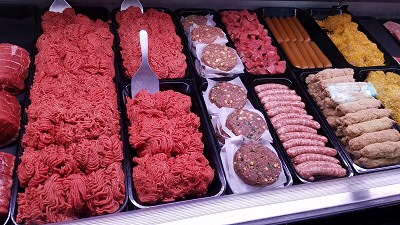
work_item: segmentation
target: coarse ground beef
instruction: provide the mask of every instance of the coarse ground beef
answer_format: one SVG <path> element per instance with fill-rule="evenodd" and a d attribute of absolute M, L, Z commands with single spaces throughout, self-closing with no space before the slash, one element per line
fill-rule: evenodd
<path fill-rule="evenodd" d="M 18 170 L 18 176 L 21 187 L 26 190 L 18 195 L 18 210 L 17 219 L 18 223 L 33 224 L 42 224 L 116 212 L 125 201 L 125 177 L 122 168 L 123 153 L 120 137 L 119 113 L 117 106 L 117 95 L 113 81 L 114 75 L 113 36 L 109 29 L 109 22 L 93 21 L 82 15 L 75 15 L 74 9 L 67 9 L 62 13 L 46 12 L 43 17 L 42 27 L 44 32 L 39 38 L 37 43 L 38 53 L 36 57 L 36 71 L 30 97 L 31 103 L 27 110 L 28 122 L 22 144 L 24 150 Z"/>
<path fill-rule="evenodd" d="M 139 36 L 139 31 L 144 29 L 148 32 L 149 40 L 148 49 L 149 47 L 149 62 L 151 67 L 159 78 L 180 78 L 184 77 L 187 66 L 186 61 L 186 56 L 182 53 L 183 47 L 180 37 L 176 33 L 176 29 L 171 17 L 169 14 L 152 9 L 148 10 L 142 14 L 139 8 L 131 7 L 126 10 L 117 13 L 116 17 L 119 27 L 118 32 L 120 39 L 121 52 L 123 59 L 123 64 L 126 70 L 126 75 L 131 78 L 134 75 L 141 65 L 142 60 Z"/>

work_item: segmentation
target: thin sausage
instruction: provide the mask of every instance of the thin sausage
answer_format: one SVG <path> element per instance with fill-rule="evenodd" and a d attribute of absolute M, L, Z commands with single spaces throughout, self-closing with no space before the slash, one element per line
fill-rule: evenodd
<path fill-rule="evenodd" d="M 298 125 L 287 125 L 289 126 L 285 126 L 278 129 L 277 130 L 278 135 L 280 135 L 291 132 L 304 132 L 317 134 L 317 130 L 314 129 L 309 127 Z"/>
<path fill-rule="evenodd" d="M 307 153 L 320 154 L 326 155 L 329 156 L 334 156 L 337 154 L 337 150 L 329 147 L 315 146 L 298 146 L 287 149 L 286 150 L 286 151 L 289 157 L 293 158 L 297 156 L 298 155 Z"/>
<path fill-rule="evenodd" d="M 296 165 L 299 164 L 309 161 L 326 161 L 337 164 L 340 164 L 340 161 L 337 159 L 331 156 L 321 155 L 323 154 L 319 154 L 305 153 L 307 154 L 302 154 L 297 156 L 293 159 L 292 160 Z"/>
<path fill-rule="evenodd" d="M 270 101 L 265 103 L 264 104 L 264 108 L 267 110 L 271 109 L 278 106 L 291 106 L 305 109 L 305 104 L 303 102 L 299 101 Z"/>
<path fill-rule="evenodd" d="M 283 40 L 283 41 L 287 42 L 291 40 L 290 39 L 289 37 L 282 26 L 279 20 L 277 19 L 279 18 L 274 17 L 272 18 L 271 19 L 271 20 L 273 23 L 275 27 L 278 31 Z"/>
<path fill-rule="evenodd" d="M 289 17 L 285 18 L 285 19 L 289 25 L 291 29 L 295 35 L 297 39 L 297 41 L 304 41 L 304 39 L 301 33 L 293 21 L 291 17 Z"/>
<path fill-rule="evenodd" d="M 309 42 L 309 43 L 311 47 L 320 60 L 323 64 L 324 68 L 331 67 L 332 67 L 332 65 L 328 58 L 327 58 L 317 45 L 312 41 Z"/>
<path fill-rule="evenodd" d="M 309 41 L 311 40 L 310 37 L 307 32 L 301 24 L 299 20 L 298 21 L 297 17 L 291 17 L 293 21 L 301 33 L 303 37 L 304 40 L 308 42 Z"/>
<path fill-rule="evenodd" d="M 268 95 L 286 94 L 295 94 L 297 93 L 293 90 L 278 89 L 276 90 L 265 90 L 263 91 L 258 93 L 258 97 L 261 98 Z"/>
<path fill-rule="evenodd" d="M 288 42 L 288 44 L 290 48 L 296 57 L 300 64 L 300 68 L 303 69 L 307 69 L 308 67 L 308 66 L 300 51 L 297 47 L 295 43 L 293 42 Z"/>
<path fill-rule="evenodd" d="M 283 143 L 284 148 L 287 149 L 298 146 L 321 146 L 321 147 L 325 146 L 325 142 L 324 144 L 323 142 L 311 139 L 291 139 Z"/>
<path fill-rule="evenodd" d="M 284 94 L 280 95 L 279 94 L 275 95 L 268 95 L 261 98 L 262 103 L 265 104 L 266 102 L 273 101 L 301 101 L 301 97 L 295 94 Z"/>
<path fill-rule="evenodd" d="M 307 52 L 311 58 L 316 68 L 322 68 L 324 67 L 323 64 L 311 47 L 309 43 L 310 42 L 304 42 L 303 44 Z"/>
<path fill-rule="evenodd" d="M 317 122 L 313 120 L 304 119 L 294 118 L 290 118 L 286 119 L 282 119 L 277 121 L 273 124 L 275 128 L 275 129 L 279 129 L 281 127 L 288 125 L 301 125 L 313 128 L 318 130 L 320 128 L 320 124 Z"/>
<path fill-rule="evenodd" d="M 298 48 L 300 51 L 307 64 L 309 68 L 315 68 L 315 66 L 305 47 L 303 43 L 305 42 L 301 41 L 296 41 L 295 43 Z"/>
<path fill-rule="evenodd" d="M 295 167 L 297 171 L 300 175 L 301 176 L 306 179 L 312 181 L 315 179 L 315 176 L 321 176 L 340 177 L 344 177 L 347 173 L 347 171 L 339 165 L 337 164 L 325 161 L 308 161 L 310 162 L 305 162 L 300 164 Z"/>
<path fill-rule="evenodd" d="M 312 119 L 314 118 L 310 115 L 305 114 L 289 113 L 282 113 L 277 115 L 272 118 L 271 117 L 271 122 L 274 123 L 279 120 L 282 119 L 297 118 L 308 119 Z"/>
<path fill-rule="evenodd" d="M 290 41 L 296 41 L 297 39 L 295 35 L 291 29 L 289 25 L 286 20 L 282 17 L 281 18 L 280 16 L 279 21 L 282 25 L 285 31 L 289 37 L 290 39 Z"/>
<path fill-rule="evenodd" d="M 305 110 L 301 108 L 289 106 L 281 106 L 274 108 L 267 111 L 267 113 L 269 117 L 273 117 L 281 113 L 294 113 L 303 114 L 307 114 L 306 110 Z"/>
<path fill-rule="evenodd" d="M 327 143 L 328 141 L 326 137 L 318 134 L 303 132 L 290 132 L 279 135 L 280 140 L 283 142 L 287 141 L 291 139 L 311 139 L 320 141 L 324 143 Z"/>
<path fill-rule="evenodd" d="M 275 37 L 280 44 L 283 40 L 281 36 L 275 26 L 272 22 L 270 18 L 268 16 L 267 18 L 266 16 L 265 21 L 269 27 Z"/>
<path fill-rule="evenodd" d="M 289 87 L 285 85 L 273 83 L 270 83 L 266 84 L 261 84 L 256 86 L 255 89 L 257 93 L 261 92 L 265 90 L 283 89 L 289 89 Z"/>
<path fill-rule="evenodd" d="M 300 64 L 297 58 L 293 52 L 292 51 L 290 47 L 287 42 L 282 42 L 281 45 L 289 59 L 292 65 L 298 68 L 300 68 L 301 65 Z"/>

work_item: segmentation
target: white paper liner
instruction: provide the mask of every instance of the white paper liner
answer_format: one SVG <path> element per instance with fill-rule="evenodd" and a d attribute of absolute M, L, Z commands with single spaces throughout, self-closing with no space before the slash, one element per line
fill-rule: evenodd
<path fill-rule="evenodd" d="M 203 92 L 203 96 L 205 103 L 207 107 L 208 113 L 211 115 L 218 115 L 220 110 L 215 104 L 210 102 L 209 95 L 210 91 L 218 82 L 211 79 L 207 79 L 208 85 L 208 86 L 205 92 Z M 231 83 L 241 87 L 244 89 L 246 94 L 247 94 L 247 90 L 243 83 L 242 82 L 239 77 L 236 78 L 229 81 L 222 81 L 225 82 Z M 247 100 L 245 105 L 244 108 L 247 109 L 254 108 L 251 104 L 249 100 Z"/>
<path fill-rule="evenodd" d="M 186 35 L 188 39 L 189 47 L 193 55 L 195 55 L 196 58 L 197 56 L 196 48 L 203 46 L 204 45 L 209 45 L 201 42 L 193 41 L 192 40 L 192 31 L 198 27 L 198 25 L 197 24 L 193 24 L 189 29 L 188 34 Z M 228 44 L 228 40 L 225 33 L 223 38 L 219 37 L 213 42 L 213 44 L 226 45 L 227 42 Z M 199 58 L 198 58 L 199 60 L 201 59 Z"/>
<path fill-rule="evenodd" d="M 206 25 L 209 26 L 215 26 L 216 24 L 213 19 L 213 15 L 209 14 L 205 16 L 207 19 Z M 181 25 L 182 24 L 184 19 L 183 15 L 180 20 Z M 188 36 L 189 30 L 185 30 L 185 35 Z M 190 27 L 189 28 L 190 30 Z"/>
<path fill-rule="evenodd" d="M 233 165 L 234 156 L 237 150 L 244 144 L 252 143 L 253 142 L 247 139 L 242 136 L 236 136 L 225 140 L 225 144 L 221 150 L 220 155 L 227 181 L 233 193 L 237 194 L 255 191 L 259 191 L 279 187 L 283 187 L 287 180 L 283 170 L 283 164 L 282 169 L 279 177 L 277 181 L 269 186 L 261 187 L 254 186 L 244 183 L 240 177 L 235 173 Z M 277 155 L 276 151 L 270 143 L 266 139 L 255 143 L 261 144 L 267 147 L 272 150 Z"/>

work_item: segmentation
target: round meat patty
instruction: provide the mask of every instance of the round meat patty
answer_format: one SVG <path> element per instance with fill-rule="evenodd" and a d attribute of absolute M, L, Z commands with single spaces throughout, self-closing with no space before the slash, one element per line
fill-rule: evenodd
<path fill-rule="evenodd" d="M 247 99 L 247 95 L 244 89 L 241 87 L 237 85 L 227 82 L 220 82 L 215 85 L 215 86 L 211 88 L 209 95 L 210 102 L 215 104 L 218 108 L 224 107 L 240 109 L 244 107 L 246 103 Z"/>
<path fill-rule="evenodd" d="M 234 156 L 234 169 L 237 175 L 247 184 L 257 186 L 266 186 L 274 183 L 277 181 L 282 170 L 282 166 L 280 161 L 277 155 L 273 151 L 266 147 L 260 144 L 245 144 L 239 148 L 236 152 Z"/>
<path fill-rule="evenodd" d="M 202 25 L 206 25 L 208 19 L 204 16 L 198 15 L 189 15 L 183 19 L 182 24 L 185 30 L 189 30 L 189 29 L 193 24 Z"/>
<path fill-rule="evenodd" d="M 215 27 L 206 26 L 202 25 L 204 26 L 199 26 L 192 31 L 192 41 L 194 41 L 206 44 L 212 44 L 218 37 L 223 38 L 224 38 L 225 34 L 221 28 Z"/>
<path fill-rule="evenodd" d="M 234 49 L 224 45 L 212 44 L 210 44 L 204 48 L 201 58 L 202 62 L 206 65 L 212 68 L 217 69 L 224 71 L 229 71 L 233 69 L 236 65 L 237 61 L 237 55 Z"/>
<path fill-rule="evenodd" d="M 226 122 L 226 127 L 232 131 L 236 135 L 242 135 L 250 139 L 258 141 L 262 135 L 267 129 L 267 124 L 260 115 L 254 112 L 244 109 L 240 109 L 236 110 L 229 115 Z"/>

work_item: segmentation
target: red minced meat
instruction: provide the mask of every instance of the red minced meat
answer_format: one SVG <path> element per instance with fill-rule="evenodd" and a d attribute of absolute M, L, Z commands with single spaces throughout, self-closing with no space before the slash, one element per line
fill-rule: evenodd
<path fill-rule="evenodd" d="M 268 74 L 281 74 L 285 72 L 286 68 L 286 63 L 284 60 L 280 60 L 280 56 L 278 55 L 277 48 L 272 45 L 271 37 L 268 36 L 268 32 L 258 20 L 256 13 L 251 13 L 245 9 L 240 11 L 223 11 L 221 14 L 222 22 L 224 23 L 229 34 L 234 43 L 239 55 L 243 62 L 248 72 L 255 75 Z"/>
<path fill-rule="evenodd" d="M 36 66 L 35 78 L 30 94 L 31 104 L 27 110 L 28 122 L 22 144 L 24 150 L 18 170 L 19 185 L 26 190 L 18 195 L 18 205 L 17 222 L 25 224 L 44 224 L 116 212 L 125 201 L 125 177 L 122 167 L 123 157 L 116 89 L 113 80 L 115 76 L 113 46 L 113 36 L 109 28 L 110 22 L 94 21 L 83 15 L 75 15 L 74 9 L 67 9 L 62 13 L 46 12 L 43 17 L 42 29 L 44 33 L 40 36 L 36 45 L 38 52 L 35 62 Z"/>
<path fill-rule="evenodd" d="M 149 62 L 151 67 L 159 78 L 180 78 L 184 77 L 187 66 L 186 61 L 186 56 L 182 53 L 183 47 L 181 39 L 176 33 L 176 29 L 171 17 L 169 14 L 152 9 L 148 10 L 142 14 L 139 8 L 135 7 L 131 7 L 116 14 L 116 19 L 119 25 L 118 33 L 120 37 L 121 52 L 123 59 L 123 64 L 126 70 L 126 75 L 130 78 L 134 75 L 141 65 L 142 62 L 139 35 L 139 30 L 144 29 L 148 32 L 149 40 L 148 49 L 149 47 Z"/>

